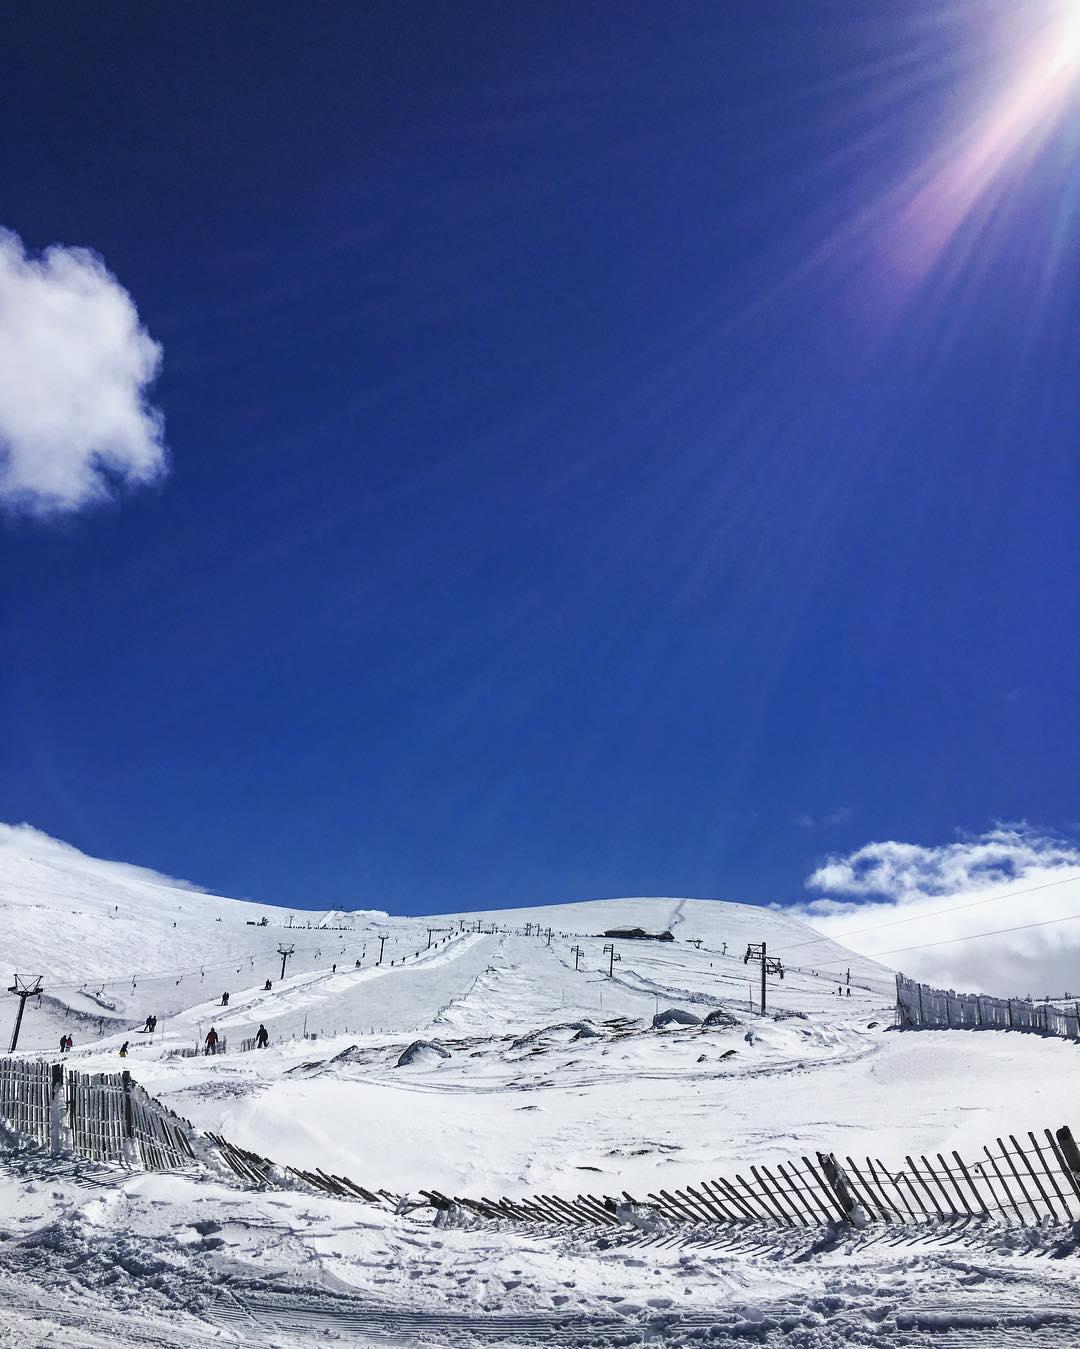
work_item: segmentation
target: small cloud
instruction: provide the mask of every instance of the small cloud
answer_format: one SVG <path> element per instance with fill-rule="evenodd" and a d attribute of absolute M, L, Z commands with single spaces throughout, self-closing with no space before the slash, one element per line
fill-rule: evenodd
<path fill-rule="evenodd" d="M 153 482 L 165 473 L 167 465 L 162 413 L 146 401 L 146 392 L 159 372 L 162 350 L 142 326 L 133 300 L 96 254 L 83 248 L 51 247 L 38 258 L 29 257 L 15 234 L 0 229 L 0 503 L 10 509 L 40 516 L 70 512 L 112 497 L 118 487 Z"/>
<path fill-rule="evenodd" d="M 869 843 L 849 853 L 829 856 L 806 881 L 807 888 L 821 894 L 794 910 L 818 930 L 854 950 L 938 986 L 1002 994 L 1057 994 L 1076 988 L 1080 950 L 1080 847 L 1021 823 L 999 824 L 982 834 L 935 847 L 891 841 Z"/>
<path fill-rule="evenodd" d="M 805 812 L 800 812 L 794 816 L 794 821 L 797 826 L 804 829 L 810 829 L 835 826 L 845 822 L 851 817 L 852 813 L 851 809 L 845 806 L 837 806 L 819 817 Z"/>

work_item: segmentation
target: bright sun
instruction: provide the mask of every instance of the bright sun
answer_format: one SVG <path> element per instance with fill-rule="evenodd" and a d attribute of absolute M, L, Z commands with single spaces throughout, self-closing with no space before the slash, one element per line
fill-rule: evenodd
<path fill-rule="evenodd" d="M 1055 72 L 1070 69 L 1075 73 L 1080 74 L 1080 0 L 1064 0 L 1061 9 L 1060 19 L 1054 25 L 1055 31 L 1054 54 L 1052 61 L 1052 68 Z"/>

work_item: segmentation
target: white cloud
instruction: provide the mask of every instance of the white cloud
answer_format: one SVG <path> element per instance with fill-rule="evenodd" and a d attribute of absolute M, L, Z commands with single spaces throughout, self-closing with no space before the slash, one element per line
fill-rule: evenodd
<path fill-rule="evenodd" d="M 832 809 L 820 816 L 815 816 L 806 812 L 800 812 L 794 818 L 797 825 L 802 828 L 809 829 L 820 827 L 830 827 L 844 823 L 851 818 L 852 812 L 849 807 L 841 805 Z"/>
<path fill-rule="evenodd" d="M 979 836 L 936 847 L 894 842 L 872 842 L 845 856 L 832 856 L 807 879 L 807 889 L 825 892 L 796 911 L 820 931 L 865 955 L 879 955 L 883 963 L 941 987 L 1005 994 L 1080 993 L 1080 921 L 1060 921 L 1080 914 L 1080 848 L 1021 824 L 999 826 Z M 812 959 L 812 947 L 799 954 L 804 962 Z M 1025 929 L 983 936 L 1003 928 Z"/>
<path fill-rule="evenodd" d="M 146 402 L 146 391 L 159 371 L 162 350 L 143 327 L 132 299 L 96 254 L 82 248 L 51 247 L 39 258 L 28 257 L 17 235 L 0 230 L 0 502 L 10 509 L 40 515 L 68 512 L 111 497 L 118 486 L 152 482 L 166 472 L 162 413 Z"/>

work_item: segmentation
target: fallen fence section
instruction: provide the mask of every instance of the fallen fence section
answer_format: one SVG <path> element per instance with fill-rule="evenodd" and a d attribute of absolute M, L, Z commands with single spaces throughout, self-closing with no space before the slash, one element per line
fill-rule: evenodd
<path fill-rule="evenodd" d="M 742 1174 L 635 1197 L 625 1190 L 620 1196 L 581 1194 L 571 1200 L 545 1193 L 525 1199 L 451 1198 L 436 1191 L 421 1191 L 437 1209 L 459 1208 L 489 1219 L 583 1227 L 633 1225 L 647 1230 L 659 1221 L 672 1225 L 735 1223 L 808 1228 L 839 1221 L 857 1226 L 987 1219 L 1013 1225 L 1072 1222 L 1080 1212 L 1080 1153 L 1068 1127 L 1044 1131 L 1044 1142 L 1030 1131 L 1023 1143 L 1013 1135 L 984 1150 L 984 1156 L 967 1162 L 959 1154 L 907 1157 L 902 1168 L 888 1168 L 881 1160 L 819 1153 L 816 1160 L 747 1166 L 749 1177 Z"/>
<path fill-rule="evenodd" d="M 13 1128 L 55 1152 L 72 1151 L 91 1160 L 141 1165 L 148 1170 L 167 1170 L 195 1165 L 194 1127 L 149 1096 L 126 1071 L 116 1074 L 90 1074 L 74 1071 L 61 1064 L 0 1057 L 0 1114 Z"/>
<path fill-rule="evenodd" d="M 808 1229 L 839 1222 L 861 1227 L 873 1224 L 920 1224 L 979 1219 L 1020 1226 L 1073 1222 L 1080 1213 L 1080 1152 L 1068 1126 L 1055 1131 L 1028 1132 L 1025 1142 L 1012 1135 L 983 1150 L 984 1156 L 965 1161 L 958 1152 L 905 1158 L 904 1166 L 889 1168 L 880 1159 L 823 1154 L 775 1164 L 748 1165 L 749 1178 L 741 1173 L 672 1190 L 660 1189 L 639 1199 L 624 1190 L 619 1196 L 580 1194 L 571 1199 L 547 1193 L 519 1199 L 449 1196 L 437 1190 L 420 1190 L 420 1205 L 382 1190 L 372 1191 L 343 1176 L 278 1167 L 270 1160 L 238 1148 L 216 1135 L 209 1136 L 228 1166 L 244 1182 L 278 1188 L 288 1177 L 333 1196 L 377 1203 L 387 1200 L 400 1210 L 428 1206 L 444 1211 L 461 1210 L 488 1220 L 582 1228 L 634 1226 L 648 1231 L 663 1226 L 753 1224 Z"/>
<path fill-rule="evenodd" d="M 938 989 L 897 974 L 897 1020 L 901 1027 L 997 1028 L 1041 1033 L 1072 1039 L 1080 1039 L 1080 1002 L 1060 1007 L 1047 1002 L 1041 1003 L 1019 998 L 1007 999 Z"/>
<path fill-rule="evenodd" d="M 283 1178 L 290 1177 L 321 1192 L 340 1198 L 359 1199 L 367 1203 L 377 1204 L 387 1201 L 396 1207 L 401 1202 L 400 1197 L 386 1190 L 373 1191 L 352 1181 L 348 1178 L 327 1173 L 318 1168 L 313 1172 L 291 1167 L 281 1167 L 269 1159 L 237 1147 L 221 1136 L 210 1133 L 208 1137 L 217 1149 L 222 1159 L 237 1177 L 247 1182 L 271 1188 L 281 1188 Z"/>
<path fill-rule="evenodd" d="M 619 1196 L 580 1194 L 571 1199 L 547 1193 L 524 1198 L 450 1197 L 436 1190 L 420 1190 L 421 1203 L 325 1171 L 282 1167 L 215 1134 L 206 1135 L 227 1168 L 243 1183 L 278 1189 L 304 1186 L 330 1196 L 373 1204 L 388 1203 L 400 1211 L 417 1207 L 464 1211 L 489 1220 L 583 1228 L 633 1226 L 649 1231 L 668 1225 L 758 1224 L 808 1229 L 842 1221 L 851 1225 L 933 1223 L 982 1219 L 1013 1225 L 1075 1222 L 1080 1216 L 1080 1150 L 1068 1126 L 1020 1138 L 1011 1133 L 966 1162 L 957 1151 L 905 1157 L 903 1167 L 887 1167 L 881 1160 L 822 1153 L 780 1163 L 748 1165 L 743 1173 L 635 1197 L 625 1190 Z M 62 1065 L 0 1057 L 0 1114 L 13 1128 L 57 1152 L 71 1150 L 91 1159 L 163 1170 L 197 1165 L 195 1128 L 150 1097 L 128 1074 L 83 1074 Z"/>

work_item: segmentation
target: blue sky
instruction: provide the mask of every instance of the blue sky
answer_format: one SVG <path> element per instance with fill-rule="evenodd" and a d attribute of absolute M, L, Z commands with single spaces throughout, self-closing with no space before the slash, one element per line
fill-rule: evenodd
<path fill-rule="evenodd" d="M 1080 699 L 1075 135 L 1023 64 L 1054 7 L 967 4 L 761 1 L 755 4 L 321 5 L 209 8 L 108 3 L 56 17 L 28 4 L 5 15 L 0 220 L 32 258 L 54 243 L 95 249 L 164 353 L 148 398 L 163 416 L 170 471 L 89 508 L 34 512 L 9 503 L 0 520 L 0 820 L 25 820 L 88 851 L 153 866 L 222 892 L 296 904 L 385 907 L 406 913 L 650 892 L 788 902 L 823 858 L 882 838 L 936 845 L 1004 819 L 1075 832 Z"/>

